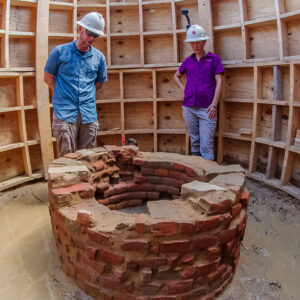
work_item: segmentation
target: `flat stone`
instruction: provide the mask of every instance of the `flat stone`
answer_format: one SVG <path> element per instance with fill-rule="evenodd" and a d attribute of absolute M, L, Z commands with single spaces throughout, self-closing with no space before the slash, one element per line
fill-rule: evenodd
<path fill-rule="evenodd" d="M 60 167 L 50 167 L 48 170 L 48 172 L 49 174 L 54 173 L 58 174 L 59 173 L 67 173 L 84 172 L 89 172 L 87 167 L 84 165 L 72 165 L 74 166 Z M 73 162 L 75 161 L 73 160 L 72 160 Z"/>
<path fill-rule="evenodd" d="M 207 181 L 209 181 L 215 177 L 221 174 L 236 173 L 244 173 L 244 169 L 239 165 L 219 166 L 221 165 L 215 164 L 216 165 L 210 164 L 212 165 L 206 165 L 204 168 L 204 174 Z"/>
<path fill-rule="evenodd" d="M 76 153 L 80 153 L 82 156 L 82 158 L 92 155 L 96 152 L 91 149 L 80 149 L 82 150 L 77 150 Z"/>
<path fill-rule="evenodd" d="M 183 196 L 187 194 L 197 194 L 197 196 L 204 195 L 209 192 L 212 191 L 225 191 L 227 190 L 223 188 L 216 185 L 211 184 L 197 181 L 196 180 L 189 183 L 183 184 L 181 188 L 181 196 Z"/>
<path fill-rule="evenodd" d="M 242 173 L 230 173 L 232 174 L 220 175 L 219 175 L 211 180 L 209 183 L 212 184 L 221 184 L 230 185 L 242 187 L 246 184 L 245 183 L 246 179 L 244 174 Z"/>
<path fill-rule="evenodd" d="M 107 150 L 103 147 L 98 147 L 96 148 L 95 148 L 90 149 L 96 153 L 103 152 L 107 153 Z"/>
<path fill-rule="evenodd" d="M 147 210 L 152 219 L 168 219 L 174 221 L 184 221 L 199 218 L 199 213 L 194 210 L 187 202 L 180 200 L 158 200 L 154 201 L 147 201 Z"/>
<path fill-rule="evenodd" d="M 56 159 L 51 162 L 51 165 L 78 165 L 82 163 L 76 161 L 75 160 L 70 158 L 61 157 Z"/>

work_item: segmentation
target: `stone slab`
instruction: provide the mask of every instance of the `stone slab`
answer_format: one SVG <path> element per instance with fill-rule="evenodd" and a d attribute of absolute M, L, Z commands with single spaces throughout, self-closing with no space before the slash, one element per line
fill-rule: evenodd
<path fill-rule="evenodd" d="M 84 172 L 89 172 L 88 168 L 84 165 L 75 165 L 77 166 L 72 165 L 74 166 L 58 167 L 50 167 L 48 170 L 48 172 L 49 174 L 54 173 L 58 174 L 59 173 L 67 173 Z M 72 160 L 73 162 L 75 161 L 73 160 Z"/>

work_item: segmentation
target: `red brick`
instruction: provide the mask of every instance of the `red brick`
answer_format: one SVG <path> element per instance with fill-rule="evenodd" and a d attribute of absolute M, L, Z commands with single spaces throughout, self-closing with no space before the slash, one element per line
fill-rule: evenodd
<path fill-rule="evenodd" d="M 217 243 L 218 239 L 216 237 L 212 237 L 208 236 L 209 237 L 203 237 L 199 239 L 194 241 L 194 249 L 200 250 L 203 249 L 213 246 Z"/>
<path fill-rule="evenodd" d="M 98 258 L 102 259 L 104 262 L 115 265 L 121 265 L 124 261 L 124 256 L 121 256 L 114 253 L 102 250 L 98 252 Z"/>
<path fill-rule="evenodd" d="M 102 274 L 104 272 L 105 268 L 105 263 L 96 261 L 92 261 L 92 259 L 89 263 L 88 261 L 88 264 L 91 268 L 97 272 L 97 274 Z"/>
<path fill-rule="evenodd" d="M 113 187 L 111 186 L 108 187 L 110 188 L 103 192 L 105 193 L 103 194 L 105 198 L 107 198 L 113 195 L 114 195 L 115 191 Z"/>
<path fill-rule="evenodd" d="M 97 203 L 107 206 L 109 204 L 109 200 L 107 199 L 101 199 L 96 201 L 99 202 Z"/>
<path fill-rule="evenodd" d="M 141 282 L 145 284 L 150 283 L 152 280 L 152 270 L 149 268 L 145 269 L 142 269 L 139 273 L 141 278 Z"/>
<path fill-rule="evenodd" d="M 188 240 L 176 240 L 172 241 L 165 241 L 161 242 L 160 247 L 160 251 L 166 253 L 170 253 L 185 252 L 189 250 L 190 245 L 190 241 Z"/>
<path fill-rule="evenodd" d="M 52 194 L 53 192 L 54 196 L 66 195 L 72 193 L 80 193 L 84 196 L 85 195 L 94 195 L 94 190 L 92 185 L 88 183 L 80 183 L 78 184 L 70 185 L 70 186 L 53 189 L 52 190 Z"/>
<path fill-rule="evenodd" d="M 193 266 L 187 266 L 189 267 L 185 267 L 181 272 L 181 274 L 180 272 L 182 278 L 186 279 L 187 278 L 192 278 L 196 275 L 197 271 L 197 268 Z"/>
<path fill-rule="evenodd" d="M 187 175 L 184 173 L 181 175 L 181 181 L 185 182 L 186 183 L 190 182 L 196 179 L 193 178 L 195 177 L 191 177 Z"/>
<path fill-rule="evenodd" d="M 155 241 L 152 242 L 151 249 L 151 253 L 157 255 L 159 254 L 159 242 L 155 240 Z"/>
<path fill-rule="evenodd" d="M 178 255 L 174 255 L 172 256 L 168 256 L 168 267 L 171 271 L 172 270 L 178 266 L 179 258 L 179 256 Z"/>
<path fill-rule="evenodd" d="M 235 248 L 237 240 L 238 239 L 234 238 L 225 244 L 225 248 L 224 250 L 226 254 L 230 257 L 232 257 L 234 253 L 233 254 L 233 249 Z"/>
<path fill-rule="evenodd" d="M 133 157 L 133 162 L 131 162 L 135 165 L 142 166 L 147 166 L 148 164 L 148 160 L 138 157 Z"/>
<path fill-rule="evenodd" d="M 147 230 L 146 222 L 147 220 L 147 215 L 145 214 L 140 214 L 137 218 L 135 222 L 135 230 L 140 234 L 144 234 Z"/>
<path fill-rule="evenodd" d="M 89 228 L 88 227 L 87 231 L 89 238 L 93 241 L 101 245 L 107 246 L 112 245 L 113 242 L 112 241 L 109 235 L 107 235 Z"/>
<path fill-rule="evenodd" d="M 154 170 L 154 175 L 157 176 L 164 177 L 168 177 L 168 172 L 169 174 L 168 170 L 164 169 L 161 169 L 159 168 Z"/>
<path fill-rule="evenodd" d="M 121 246 L 121 249 L 124 251 L 131 251 L 144 252 L 148 250 L 149 248 L 149 243 L 148 241 L 136 240 L 124 240 Z"/>
<path fill-rule="evenodd" d="M 95 260 L 97 255 L 98 249 L 95 247 L 87 247 L 84 249 L 86 254 L 89 259 L 94 260 Z"/>
<path fill-rule="evenodd" d="M 77 221 L 79 224 L 88 226 L 90 224 L 91 218 L 91 212 L 86 210 L 79 210 L 77 213 Z"/>
<path fill-rule="evenodd" d="M 219 238 L 219 242 L 222 243 L 220 244 L 225 243 L 229 241 L 233 238 L 235 237 L 237 231 L 236 228 L 232 228 L 234 229 L 229 229 L 224 231 L 220 233 Z"/>
<path fill-rule="evenodd" d="M 185 166 L 181 164 L 175 163 L 173 163 L 173 168 L 178 171 L 182 172 L 185 171 Z"/>
<path fill-rule="evenodd" d="M 221 248 L 217 247 L 210 247 L 205 250 L 206 258 L 209 262 L 215 261 L 221 254 Z"/>
<path fill-rule="evenodd" d="M 162 178 L 158 176 L 148 176 L 148 181 L 149 183 L 157 185 L 157 184 L 161 184 L 162 180 Z"/>
<path fill-rule="evenodd" d="M 132 200 L 127 200 L 120 202 L 116 204 L 115 203 L 115 208 L 113 209 L 117 209 L 117 210 L 125 208 L 132 207 L 141 206 L 143 203 L 142 199 L 130 199 Z"/>
<path fill-rule="evenodd" d="M 193 177 L 195 177 L 196 174 L 193 168 L 187 167 L 185 167 L 185 172 L 188 176 Z"/>
<path fill-rule="evenodd" d="M 157 168 L 166 169 L 168 170 L 172 168 L 173 166 L 174 165 L 170 162 L 166 161 L 155 161 L 151 160 L 149 161 L 148 162 L 148 166 L 155 169 Z"/>
<path fill-rule="evenodd" d="M 105 182 L 101 182 L 96 185 L 96 190 L 102 192 L 107 191 L 105 190 L 109 189 L 109 184 Z"/>
<path fill-rule="evenodd" d="M 143 299 L 137 299 L 140 300 L 175 300 L 178 298 L 175 296 L 168 296 L 162 295 L 159 295 L 155 296 L 149 296 Z"/>
<path fill-rule="evenodd" d="M 153 176 L 155 174 L 155 170 L 154 168 L 144 167 L 142 165 L 141 170 L 141 174 L 144 176 Z"/>
<path fill-rule="evenodd" d="M 136 300 L 136 297 L 134 295 L 122 292 L 118 293 L 114 295 L 114 300 Z"/>
<path fill-rule="evenodd" d="M 126 269 L 132 270 L 136 270 L 138 266 L 138 262 L 133 260 L 129 260 L 131 261 L 127 261 L 126 264 Z"/>
<path fill-rule="evenodd" d="M 198 273 L 199 275 L 203 275 L 213 272 L 218 269 L 219 262 L 214 262 L 212 263 L 200 265 L 197 266 Z"/>
<path fill-rule="evenodd" d="M 151 231 L 153 234 L 153 236 L 172 236 L 177 234 L 178 230 L 178 228 L 177 223 L 173 222 L 160 222 L 152 225 L 151 226 Z"/>
<path fill-rule="evenodd" d="M 68 153 L 63 156 L 66 158 L 74 159 L 78 160 L 82 158 L 82 154 L 77 152 L 73 153 Z"/>
<path fill-rule="evenodd" d="M 104 168 L 104 162 L 101 160 L 95 162 L 94 161 L 93 166 L 96 170 L 97 171 L 103 170 Z"/>
<path fill-rule="evenodd" d="M 220 224 L 219 216 L 209 216 L 211 217 L 206 217 L 206 218 L 202 220 L 196 221 L 195 227 L 195 231 L 198 233 L 200 233 L 205 232 L 216 227 Z"/>
<path fill-rule="evenodd" d="M 160 195 L 158 192 L 147 192 L 147 198 L 151 200 L 158 200 Z"/>
<path fill-rule="evenodd" d="M 230 213 L 227 213 L 223 214 L 220 218 L 222 224 L 225 229 L 229 228 L 230 225 L 233 218 L 231 214 Z"/>
<path fill-rule="evenodd" d="M 171 186 L 179 188 L 181 188 L 182 184 L 183 184 L 182 181 L 176 180 L 177 179 L 167 178 L 163 177 L 161 182 L 162 182 L 163 185 Z"/>
<path fill-rule="evenodd" d="M 178 197 L 180 193 L 180 189 L 176 187 L 170 186 L 168 188 L 168 193 L 175 195 L 178 195 Z"/>
<path fill-rule="evenodd" d="M 249 204 L 250 197 L 250 193 L 247 191 L 245 191 L 241 194 L 240 201 L 241 202 L 243 206 L 247 207 Z"/>
<path fill-rule="evenodd" d="M 131 186 L 128 185 L 128 191 L 134 192 L 135 191 L 145 191 L 149 192 L 154 191 L 154 185 L 149 183 L 144 183 L 140 184 L 136 184 Z"/>
<path fill-rule="evenodd" d="M 231 213 L 233 217 L 234 218 L 238 216 L 240 214 L 242 207 L 241 203 L 239 203 L 237 204 L 233 206 L 232 205 L 232 209 Z"/>
<path fill-rule="evenodd" d="M 108 288 L 112 290 L 117 290 L 119 287 L 120 286 L 118 281 L 113 278 L 101 276 L 100 275 L 99 280 L 100 285 L 106 288 Z"/>
<path fill-rule="evenodd" d="M 181 223 L 180 226 L 180 233 L 183 234 L 192 235 L 194 232 L 195 227 L 193 223 Z"/>
<path fill-rule="evenodd" d="M 148 182 L 148 177 L 143 176 L 139 173 L 135 173 L 134 176 L 133 181 L 134 179 L 134 182 L 139 184 Z"/>
<path fill-rule="evenodd" d="M 125 282 L 123 286 L 124 289 L 128 292 L 132 292 L 135 288 L 134 282 L 128 280 L 128 281 Z"/>
<path fill-rule="evenodd" d="M 213 214 L 221 214 L 226 212 L 230 210 L 232 205 L 232 201 L 228 199 L 218 204 L 212 204 L 210 207 L 210 213 Z"/>
<path fill-rule="evenodd" d="M 116 155 L 117 154 L 119 154 L 121 150 L 121 147 L 113 145 L 104 145 L 104 148 L 109 152 L 111 152 Z"/>
<path fill-rule="evenodd" d="M 122 181 L 118 184 L 113 185 L 113 188 L 115 192 L 115 194 L 121 194 L 126 192 L 127 190 L 127 183 L 123 181 Z"/>
<path fill-rule="evenodd" d="M 163 266 L 167 264 L 167 260 L 166 258 L 156 257 L 149 257 L 144 259 L 143 259 L 139 261 L 140 268 L 141 267 L 148 267 L 154 269 L 152 268 L 157 268 L 161 266 Z"/>
<path fill-rule="evenodd" d="M 208 279 L 209 282 L 214 282 L 218 280 L 224 273 L 226 270 L 226 266 L 227 265 L 223 264 L 219 266 L 217 270 L 213 272 L 206 275 Z"/>
<path fill-rule="evenodd" d="M 158 192 L 168 192 L 168 190 L 169 186 L 165 185 L 161 185 L 155 184 L 154 186 L 154 190 Z"/>
<path fill-rule="evenodd" d="M 89 281 L 90 278 L 88 270 L 83 266 L 77 263 L 74 263 L 75 269 L 75 275 L 76 279 Z"/>
<path fill-rule="evenodd" d="M 172 295 L 173 294 L 178 294 L 186 292 L 192 289 L 193 285 L 193 281 L 194 280 L 190 279 L 189 280 L 175 281 L 167 283 L 168 293 L 168 294 Z"/>
<path fill-rule="evenodd" d="M 184 256 L 181 258 L 181 263 L 186 264 L 193 264 L 195 257 L 195 255 L 193 254 L 188 254 Z"/>
<path fill-rule="evenodd" d="M 181 181 L 181 177 L 182 173 L 177 171 L 169 171 L 169 175 L 167 175 L 171 178 Z"/>

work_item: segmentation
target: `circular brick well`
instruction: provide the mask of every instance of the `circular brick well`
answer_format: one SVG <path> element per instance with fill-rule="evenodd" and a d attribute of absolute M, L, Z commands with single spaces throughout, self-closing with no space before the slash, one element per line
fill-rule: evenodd
<path fill-rule="evenodd" d="M 214 162 L 197 157 L 166 153 L 148 153 L 138 152 L 134 146 L 104 146 L 106 147 L 79 151 L 54 160 L 49 168 L 49 191 L 52 226 L 57 248 L 65 273 L 73 278 L 79 287 L 97 299 L 124 300 L 151 300 L 212 299 L 221 292 L 232 279 L 239 258 L 240 248 L 246 225 L 249 194 L 245 187 L 245 178 L 244 171 L 239 165 L 221 166 Z M 123 208 L 142 205 L 146 203 L 146 212 L 140 214 L 123 212 Z"/>

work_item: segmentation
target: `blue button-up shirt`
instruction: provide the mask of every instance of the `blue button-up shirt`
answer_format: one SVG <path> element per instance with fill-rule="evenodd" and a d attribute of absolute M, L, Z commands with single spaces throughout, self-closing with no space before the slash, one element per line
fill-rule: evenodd
<path fill-rule="evenodd" d="M 77 48 L 74 42 L 61 45 L 54 48 L 49 57 L 43 70 L 55 76 L 55 86 L 53 94 L 52 102 L 55 115 L 60 119 L 68 122 L 75 123 L 79 111 L 84 124 L 93 122 L 97 120 L 97 115 L 95 99 L 95 82 L 103 82 L 107 81 L 107 70 L 105 56 L 92 46 L 87 52 L 80 52 Z"/>
<path fill-rule="evenodd" d="M 184 93 L 183 106 L 194 106 L 198 107 L 207 108 L 212 102 L 215 94 L 216 84 L 215 75 L 224 72 L 221 60 L 218 56 L 210 52 L 208 52 L 198 61 L 195 53 L 185 59 L 178 71 L 182 74 L 186 74 L 186 78 L 187 80 Z"/>

